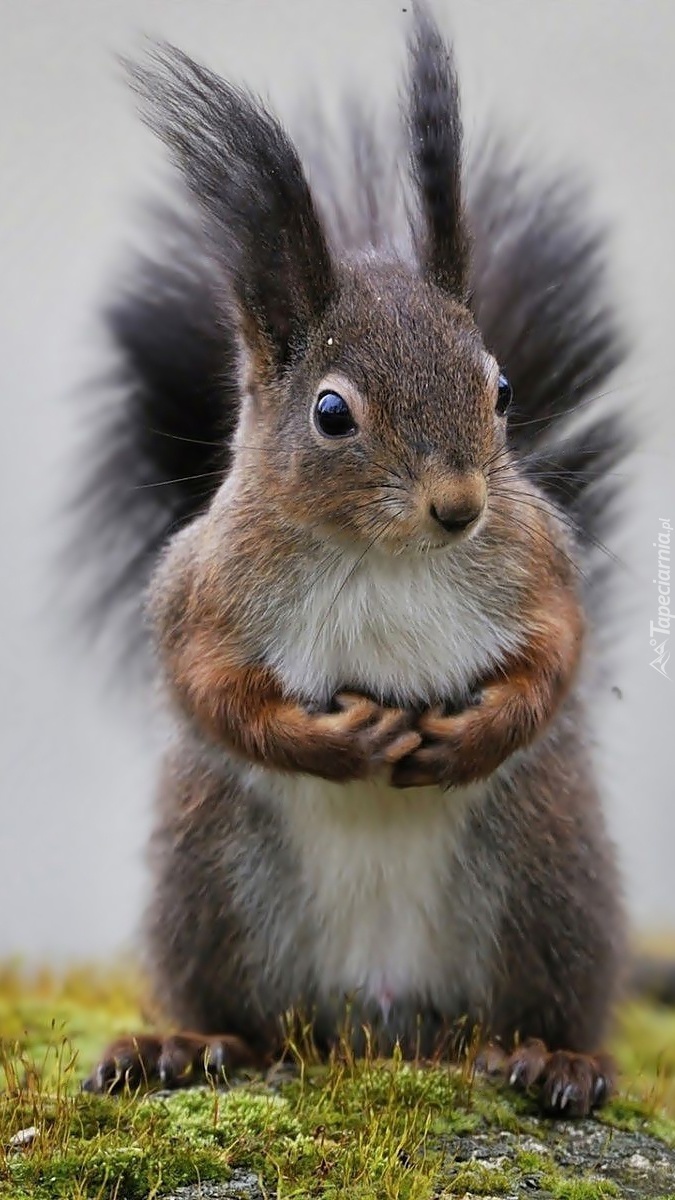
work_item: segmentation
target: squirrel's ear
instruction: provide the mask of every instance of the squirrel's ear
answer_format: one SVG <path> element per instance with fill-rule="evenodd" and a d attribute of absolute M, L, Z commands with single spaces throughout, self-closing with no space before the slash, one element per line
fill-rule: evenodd
<path fill-rule="evenodd" d="M 334 267 L 298 154 L 279 122 L 253 96 L 232 86 L 173 47 L 162 45 L 153 52 L 148 65 L 127 64 L 135 87 L 145 102 L 144 117 L 170 150 L 207 219 L 216 252 L 239 317 L 242 337 L 265 372 L 281 372 L 295 350 L 302 347 L 308 328 L 320 318 L 335 291 Z"/>
<path fill-rule="evenodd" d="M 445 42 L 426 5 L 418 2 L 415 6 L 414 24 L 409 43 L 408 116 L 411 153 L 411 172 L 418 196 L 423 228 L 415 234 L 423 270 L 429 279 L 459 299 L 464 300 L 467 294 L 470 241 L 465 220 L 462 192 L 462 127 L 458 83 L 451 49 Z"/>

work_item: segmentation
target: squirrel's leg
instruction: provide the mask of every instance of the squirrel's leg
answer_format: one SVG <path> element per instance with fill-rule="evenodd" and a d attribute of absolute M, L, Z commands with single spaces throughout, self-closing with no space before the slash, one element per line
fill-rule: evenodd
<path fill-rule="evenodd" d="M 182 1087 L 213 1081 L 244 1067 L 264 1068 L 277 1059 L 283 1047 L 283 1031 L 275 1016 L 291 1004 L 284 992 L 278 993 L 259 971 L 255 941 L 268 919 L 274 923 L 284 903 L 284 856 L 279 851 L 279 829 L 268 810 L 263 817 L 252 795 L 238 786 L 234 777 L 211 772 L 183 746 L 167 758 L 161 779 L 156 822 L 149 850 L 154 886 L 143 924 L 143 956 L 153 1007 L 160 1015 L 154 1028 L 117 1038 L 104 1049 L 84 1086 L 88 1091 L 105 1092 L 145 1086 Z M 257 881 L 250 909 L 248 882 Z M 246 881 L 242 887 L 242 862 Z"/>
<path fill-rule="evenodd" d="M 240 1038 L 234 1035 L 212 1036 L 189 1033 L 158 1035 L 144 1033 L 119 1037 L 106 1048 L 92 1073 L 83 1083 L 83 1090 L 98 1093 L 110 1093 L 129 1088 L 158 1085 L 166 1089 L 189 1086 L 202 1082 L 224 1082 L 230 1072 L 243 1067 L 260 1067 L 268 1065 L 268 1060 Z"/>
<path fill-rule="evenodd" d="M 392 773 L 393 785 L 402 788 L 437 783 L 447 786 L 465 784 L 488 777 L 514 752 L 529 745 L 554 715 L 571 685 L 579 658 L 583 631 L 583 615 L 575 596 L 567 593 L 549 597 L 549 607 L 533 615 L 530 623 L 535 632 L 524 646 L 478 688 L 474 706 L 447 716 L 441 708 L 430 709 L 420 717 L 417 727 L 423 739 L 421 746 L 396 764 Z"/>
<path fill-rule="evenodd" d="M 468 860 L 477 865 L 483 856 L 485 888 L 491 879 L 502 900 L 492 1006 L 485 1022 L 485 1034 L 495 1040 L 478 1055 L 478 1065 L 503 1078 L 508 1085 L 531 1093 L 546 1113 L 563 1117 L 583 1115 L 602 1104 L 613 1091 L 615 1073 L 611 1058 L 603 1052 L 615 1005 L 622 994 L 627 950 L 626 926 L 614 849 L 605 827 L 590 756 L 582 738 L 587 716 L 578 698 L 570 696 L 565 718 L 506 773 L 487 786 L 485 799 L 468 828 Z"/>

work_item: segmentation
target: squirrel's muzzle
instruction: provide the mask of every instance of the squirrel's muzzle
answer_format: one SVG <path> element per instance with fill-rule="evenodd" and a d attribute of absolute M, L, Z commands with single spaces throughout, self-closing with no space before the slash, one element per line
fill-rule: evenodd
<path fill-rule="evenodd" d="M 460 535 L 469 532 L 478 522 L 485 511 L 486 501 L 486 486 L 484 476 L 478 472 L 444 481 L 443 485 L 434 487 L 430 495 L 429 516 L 435 524 L 451 535 Z"/>

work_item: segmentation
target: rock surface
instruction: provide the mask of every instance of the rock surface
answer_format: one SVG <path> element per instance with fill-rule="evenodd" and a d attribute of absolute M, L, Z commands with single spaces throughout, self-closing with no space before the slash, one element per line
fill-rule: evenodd
<path fill-rule="evenodd" d="M 451 1172 L 459 1161 L 478 1161 L 495 1168 L 514 1161 L 519 1152 L 551 1155 L 557 1165 L 574 1178 L 590 1183 L 612 1181 L 619 1196 L 639 1200 L 654 1200 L 675 1195 L 675 1151 L 650 1135 L 616 1129 L 593 1120 L 570 1122 L 532 1122 L 540 1127 L 540 1136 L 491 1132 L 446 1140 L 446 1169 Z M 544 1200 L 553 1195 L 535 1169 L 531 1174 L 523 1173 L 518 1192 L 522 1195 L 528 1191 Z"/>
<path fill-rule="evenodd" d="M 637 1200 L 670 1200 L 675 1197 L 675 1151 L 650 1135 L 616 1129 L 592 1120 L 571 1122 L 532 1122 L 538 1127 L 538 1135 L 491 1132 L 471 1136 L 443 1137 L 440 1144 L 443 1154 L 436 1195 L 441 1200 L 455 1196 L 474 1197 L 469 1176 L 466 1191 L 457 1186 L 469 1164 L 477 1164 L 501 1177 L 503 1169 L 513 1165 L 521 1155 L 550 1156 L 569 1178 L 590 1185 L 582 1200 L 589 1199 L 596 1184 L 598 1200 L 609 1196 Z M 176 1190 L 162 1200 L 271 1200 L 270 1193 L 263 1193 L 255 1173 L 238 1170 L 227 1183 L 194 1185 Z M 556 1193 L 548 1187 L 545 1172 L 524 1169 L 513 1190 L 495 1189 L 494 1200 L 519 1200 L 528 1195 L 534 1200 L 555 1200 Z M 492 1200 L 484 1182 L 480 1192 L 482 1200 Z"/>
<path fill-rule="evenodd" d="M 240 1170 L 233 1172 L 232 1178 L 227 1183 L 193 1185 L 179 1189 L 161 1200 L 270 1200 L 264 1194 L 260 1187 L 257 1176 L 249 1172 Z"/>

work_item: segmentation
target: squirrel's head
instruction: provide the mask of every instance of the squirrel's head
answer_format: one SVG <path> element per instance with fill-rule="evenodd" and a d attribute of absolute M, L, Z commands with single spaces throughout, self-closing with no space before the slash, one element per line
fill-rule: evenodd
<path fill-rule="evenodd" d="M 248 355 L 244 406 L 235 446 L 243 475 L 265 479 L 268 502 L 277 506 L 284 517 L 313 529 L 397 548 L 437 549 L 478 531 L 486 514 L 488 471 L 505 447 L 505 411 L 511 389 L 484 345 L 468 309 L 437 286 L 399 267 L 364 264 L 335 271 L 335 295 L 307 334 L 301 353 L 277 375 L 251 351 Z M 256 470 L 251 472 L 251 455 L 256 457 Z"/>
<path fill-rule="evenodd" d="M 412 181 L 417 210 L 411 222 L 416 254 L 403 263 L 395 255 L 340 261 L 331 249 L 296 150 L 279 123 L 255 100 L 172 49 L 158 53 L 160 70 L 135 72 L 137 83 L 152 102 L 152 121 L 174 153 L 191 190 L 201 203 L 215 258 L 222 271 L 222 292 L 228 323 L 235 319 L 241 346 L 242 407 L 234 447 L 234 470 L 257 503 L 273 508 L 279 519 L 333 537 L 381 543 L 392 549 L 437 549 L 478 532 L 490 507 L 489 475 L 496 462 L 508 470 L 504 415 L 511 389 L 482 340 L 468 305 L 470 239 L 465 223 L 461 181 L 461 125 L 456 79 L 449 51 L 425 11 L 418 8 L 411 40 L 407 116 Z"/>

